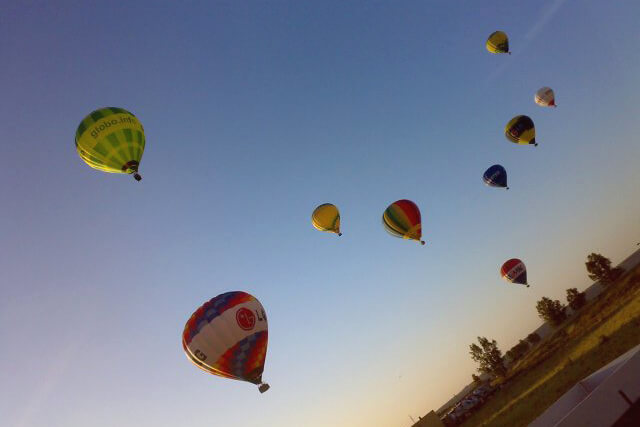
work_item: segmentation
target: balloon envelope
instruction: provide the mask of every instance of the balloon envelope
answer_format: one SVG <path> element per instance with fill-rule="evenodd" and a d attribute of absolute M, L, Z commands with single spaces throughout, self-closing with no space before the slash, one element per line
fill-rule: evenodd
<path fill-rule="evenodd" d="M 523 262 L 519 259 L 514 258 L 505 262 L 502 266 L 500 272 L 502 277 L 507 281 L 511 283 L 522 284 L 528 286 L 527 281 L 527 275 L 526 268 Z"/>
<path fill-rule="evenodd" d="M 535 138 L 535 127 L 531 118 L 524 115 L 519 115 L 510 120 L 505 127 L 505 135 L 509 141 L 519 144 L 532 144 L 537 146 Z"/>
<path fill-rule="evenodd" d="M 496 31 L 488 37 L 486 44 L 486 49 L 490 52 L 495 54 L 502 53 L 509 53 L 509 42 L 506 33 L 500 31 Z"/>
<path fill-rule="evenodd" d="M 340 228 L 340 216 L 338 208 L 334 205 L 329 203 L 325 203 L 317 207 L 312 214 L 312 225 L 317 229 L 321 231 L 332 232 L 341 235 Z"/>
<path fill-rule="evenodd" d="M 187 356 L 196 366 L 209 373 L 222 377 L 250 382 L 261 386 L 261 390 L 269 387 L 261 383 L 267 349 L 268 331 L 266 314 L 260 302 L 250 294 L 240 291 L 233 291 L 216 296 L 197 309 L 187 322 L 184 329 L 182 340 L 183 348 Z"/>
<path fill-rule="evenodd" d="M 555 107 L 555 97 L 554 93 L 552 89 L 548 87 L 543 87 L 537 91 L 534 98 L 536 103 L 541 106 L 551 106 Z"/>
<path fill-rule="evenodd" d="M 82 160 L 91 167 L 105 172 L 133 174 L 139 181 L 138 169 L 145 145 L 145 138 L 143 126 L 133 114 L 121 108 L 109 107 L 94 111 L 84 118 L 76 130 L 75 143 L 77 151 Z"/>
<path fill-rule="evenodd" d="M 385 228 L 389 233 L 396 237 L 420 241 L 424 246 L 424 241 L 421 241 L 422 232 L 421 231 L 421 216 L 420 211 L 416 204 L 412 201 L 403 199 L 393 203 L 387 208 L 383 214 L 382 221 Z"/>
<path fill-rule="evenodd" d="M 507 173 L 504 167 L 500 165 L 493 165 L 484 172 L 483 179 L 486 185 L 494 187 L 507 188 Z"/>

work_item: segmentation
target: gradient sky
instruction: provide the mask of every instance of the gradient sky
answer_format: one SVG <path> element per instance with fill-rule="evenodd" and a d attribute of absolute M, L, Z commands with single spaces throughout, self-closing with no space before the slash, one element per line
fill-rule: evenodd
<path fill-rule="evenodd" d="M 540 324 L 534 303 L 543 296 L 565 299 L 565 288 L 589 286 L 584 263 L 590 251 L 602 252 L 617 264 L 635 249 L 640 237 L 640 141 L 640 56 L 640 1 L 568 1 L 248 2 L 40 2 L 4 0 L 0 13 L 0 188 L 3 202 L 0 211 L 0 425 L 15 426 L 408 426 L 414 418 L 440 406 L 470 380 L 475 368 L 467 349 L 478 335 L 495 338 L 504 352 Z M 269 346 L 264 378 L 272 388 L 262 396 L 251 384 L 209 376 L 191 365 L 181 349 L 181 334 L 187 318 L 203 301 L 228 290 L 246 290 L 261 300 L 269 317 Z M 75 153 L 74 133 L 83 116 L 103 106 L 120 106 L 135 113 L 146 128 L 147 146 L 141 165 L 144 181 L 92 171 Z M 426 246 L 389 237 L 380 224 L 385 206 L 403 197 L 421 206 Z M 505 123 L 517 114 L 529 114 L 536 123 L 538 147 L 512 145 L 502 136 Z M 313 207 L 328 201 L 342 209 L 343 237 L 315 231 L 309 222 Z M 499 265 L 514 256 L 526 262 L 531 289 L 507 284 L 499 278 Z M 509 33 L 513 55 L 490 55 L 483 46 L 488 35 L 498 28 Z M 509 172 L 509 192 L 483 186 L 481 173 L 497 162 Z M 558 109 L 542 109 L 533 103 L 534 92 L 543 85 L 556 89 Z"/>

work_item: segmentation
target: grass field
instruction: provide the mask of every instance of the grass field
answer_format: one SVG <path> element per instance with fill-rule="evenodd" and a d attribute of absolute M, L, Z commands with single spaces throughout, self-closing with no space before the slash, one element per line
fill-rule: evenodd
<path fill-rule="evenodd" d="M 540 343 L 511 368 L 502 383 L 502 388 L 475 413 L 464 422 L 461 426 L 516 426 L 527 425 L 577 382 L 640 343 L 640 266 L 637 266 L 583 308 L 550 336 Z"/>

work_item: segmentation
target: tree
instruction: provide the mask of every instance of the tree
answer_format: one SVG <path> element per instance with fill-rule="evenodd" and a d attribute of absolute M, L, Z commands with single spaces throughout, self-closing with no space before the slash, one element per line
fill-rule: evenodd
<path fill-rule="evenodd" d="M 517 360 L 519 359 L 528 351 L 529 347 L 529 343 L 525 341 L 521 340 L 520 341 L 520 342 L 511 348 L 506 354 L 512 362 Z"/>
<path fill-rule="evenodd" d="M 568 288 L 567 291 L 567 301 L 570 307 L 575 311 L 579 310 L 585 304 L 586 300 L 586 296 L 584 292 L 578 292 L 577 288 Z"/>
<path fill-rule="evenodd" d="M 479 376 L 475 374 L 472 374 L 472 379 L 475 384 L 479 384 L 481 381 Z"/>
<path fill-rule="evenodd" d="M 527 336 L 526 340 L 533 345 L 541 340 L 541 337 L 536 333 L 531 333 Z"/>
<path fill-rule="evenodd" d="M 566 319 L 565 307 L 561 304 L 559 300 L 552 300 L 544 296 L 542 299 L 538 301 L 536 307 L 539 315 L 543 320 L 547 321 L 556 326 L 562 323 Z"/>
<path fill-rule="evenodd" d="M 498 348 L 496 340 L 489 341 L 486 337 L 478 337 L 478 341 L 480 345 L 474 343 L 470 345 L 470 354 L 473 360 L 479 363 L 479 367 L 476 369 L 480 372 L 493 374 L 497 376 L 503 376 L 506 372 L 506 368 L 503 361 L 501 352 Z"/>
<path fill-rule="evenodd" d="M 585 263 L 589 278 L 595 281 L 598 281 L 605 285 L 610 284 L 619 278 L 624 271 L 622 268 L 617 267 L 612 269 L 610 260 L 602 255 L 601 254 L 591 253 L 588 257 L 588 261 Z"/>

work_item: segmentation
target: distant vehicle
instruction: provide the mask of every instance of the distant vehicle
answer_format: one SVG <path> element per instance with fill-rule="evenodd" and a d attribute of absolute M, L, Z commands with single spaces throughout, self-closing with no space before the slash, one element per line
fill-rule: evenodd
<path fill-rule="evenodd" d="M 485 400 L 494 393 L 496 389 L 489 384 L 485 384 L 475 389 L 472 393 L 475 396 L 483 400 Z"/>

